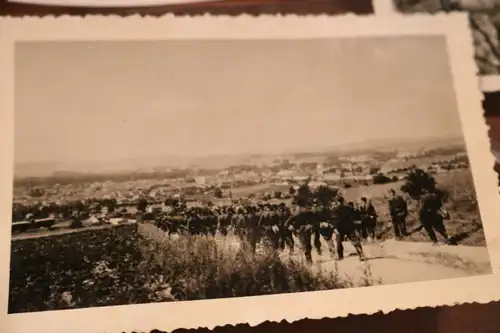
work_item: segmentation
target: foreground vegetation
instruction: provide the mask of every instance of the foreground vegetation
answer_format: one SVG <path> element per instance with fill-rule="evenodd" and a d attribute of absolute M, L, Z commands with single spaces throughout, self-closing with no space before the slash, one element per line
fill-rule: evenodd
<path fill-rule="evenodd" d="M 250 256 L 212 238 L 196 237 L 167 238 L 162 241 L 138 232 L 138 226 L 119 226 L 114 228 L 84 231 L 62 235 L 12 241 L 9 306 L 9 313 L 13 313 L 168 301 L 192 300 L 263 295 L 344 288 L 352 286 L 350 282 L 341 280 L 336 273 L 317 273 L 301 262 L 283 261 L 274 253 L 266 251 Z"/>

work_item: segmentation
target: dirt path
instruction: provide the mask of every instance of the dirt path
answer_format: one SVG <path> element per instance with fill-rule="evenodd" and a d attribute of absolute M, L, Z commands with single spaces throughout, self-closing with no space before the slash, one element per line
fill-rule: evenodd
<path fill-rule="evenodd" d="M 421 243 L 390 240 L 380 243 L 371 243 L 363 246 L 367 258 L 366 262 L 361 262 L 356 254 L 354 247 L 348 242 L 344 242 L 345 252 L 345 260 L 337 261 L 328 253 L 326 244 L 323 245 L 324 252 L 321 256 L 313 249 L 313 270 L 318 271 L 331 271 L 338 270 L 341 277 L 348 278 L 358 285 L 367 279 L 373 280 L 382 284 L 404 283 L 471 276 L 491 273 L 491 267 L 489 263 L 489 256 L 486 247 L 452 246 L 441 245 L 436 247 L 430 243 Z M 303 260 L 301 253 L 291 255 L 286 252 L 282 254 L 282 258 L 291 258 L 295 260 Z"/>

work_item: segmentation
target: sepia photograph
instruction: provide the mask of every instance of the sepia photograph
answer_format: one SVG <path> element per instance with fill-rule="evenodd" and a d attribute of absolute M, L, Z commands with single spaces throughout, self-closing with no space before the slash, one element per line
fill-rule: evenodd
<path fill-rule="evenodd" d="M 420 13 L 430 13 L 434 14 L 440 12 L 464 11 L 469 13 L 469 20 L 472 31 L 475 49 L 475 57 L 480 75 L 500 75 L 500 1 L 496 0 L 394 0 L 395 9 L 405 14 Z"/>
<path fill-rule="evenodd" d="M 322 32 L 338 22 L 306 20 L 299 38 L 284 34 L 266 38 L 251 19 L 183 21 L 168 18 L 163 22 L 175 32 L 192 22 L 193 30 L 213 24 L 216 32 L 187 36 L 135 38 L 107 38 L 89 33 L 98 30 L 99 24 L 87 25 L 88 35 L 76 36 L 75 20 L 52 21 L 54 28 L 68 22 L 68 30 L 49 40 L 34 20 L 26 22 L 24 34 L 3 53 L 2 66 L 11 56 L 12 94 L 12 147 L 11 202 L 3 203 L 10 215 L 9 239 L 8 314 L 17 314 L 152 303 L 179 303 L 240 298 L 243 307 L 249 296 L 308 294 L 303 292 L 368 290 L 385 285 L 411 286 L 414 282 L 463 281 L 476 277 L 494 277 L 487 234 L 495 238 L 495 225 L 487 225 L 488 185 L 496 176 L 473 157 L 488 153 L 488 146 L 472 151 L 478 142 L 488 142 L 485 124 L 481 134 L 480 118 L 463 114 L 463 107 L 481 106 L 479 98 L 459 96 L 462 77 L 475 78 L 472 53 L 454 60 L 450 48 L 468 43 L 458 34 L 467 31 L 467 16 L 460 15 L 427 19 L 427 33 L 416 30 L 420 19 L 396 19 L 409 33 L 384 33 L 396 25 L 385 24 L 379 34 L 356 36 L 377 20 L 367 18 L 342 36 L 313 34 L 314 28 Z M 240 25 L 226 38 L 220 35 L 232 20 Z M 419 298 L 436 296 L 437 290 L 421 286 Z M 283 19 L 283 32 L 298 21 Z M 22 22 L 13 20 L 7 36 Z M 467 301 L 477 301 L 471 289 Z M 465 87 L 477 87 L 477 82 L 466 82 Z M 465 74 L 454 72 L 459 63 Z M 67 39 L 72 30 L 76 38 Z M 475 137 L 465 135 L 478 130 Z M 102 35 L 111 36 L 111 28 Z"/>

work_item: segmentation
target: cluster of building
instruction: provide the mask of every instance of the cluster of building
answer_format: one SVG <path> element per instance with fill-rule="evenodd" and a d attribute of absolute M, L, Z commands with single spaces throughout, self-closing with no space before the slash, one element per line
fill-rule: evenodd
<path fill-rule="evenodd" d="M 336 162 L 312 162 L 292 163 L 288 161 L 281 163 L 282 168 L 235 167 L 208 174 L 202 174 L 191 177 L 161 180 L 157 179 L 150 179 L 123 181 L 111 181 L 71 184 L 57 184 L 36 189 L 25 186 L 14 187 L 14 202 L 23 205 L 54 203 L 60 205 L 66 202 L 80 201 L 84 202 L 90 198 L 95 199 L 103 199 L 112 198 L 120 205 L 133 204 L 141 198 L 147 198 L 152 202 L 161 203 L 165 198 L 177 195 L 186 195 L 201 196 L 212 195 L 221 190 L 227 193 L 238 188 L 270 183 L 280 186 L 296 186 L 306 180 L 310 181 L 311 186 L 352 184 L 371 185 L 374 175 L 381 174 L 390 176 L 394 181 L 404 176 L 413 165 L 423 168 L 433 173 L 445 172 L 453 168 L 468 167 L 468 160 L 465 152 L 448 156 L 441 156 L 431 159 L 424 159 L 419 153 L 409 152 L 402 152 L 392 159 L 381 161 L 369 155 L 338 157 Z"/>

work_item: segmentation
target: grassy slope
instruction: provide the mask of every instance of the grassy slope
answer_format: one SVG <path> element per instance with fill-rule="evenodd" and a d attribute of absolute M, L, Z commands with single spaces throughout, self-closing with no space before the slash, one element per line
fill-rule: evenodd
<path fill-rule="evenodd" d="M 471 245 L 486 246 L 485 239 L 481 224 L 481 220 L 478 207 L 473 183 L 472 176 L 469 170 L 455 170 L 448 173 L 440 174 L 435 177 L 438 185 L 448 190 L 451 196 L 445 206 L 450 215 L 450 220 L 445 221 L 446 226 L 450 236 L 455 237 L 462 245 Z M 388 208 L 388 201 L 387 196 L 389 189 L 393 188 L 397 190 L 401 187 L 402 182 L 395 183 L 356 188 L 351 188 L 344 191 L 346 199 L 354 201 L 359 199 L 363 196 L 370 198 L 374 204 L 380 217 L 380 221 L 385 225 L 381 228 L 384 232 L 383 237 L 386 238 L 394 237 L 393 229 L 387 227 L 390 223 L 390 218 Z M 411 201 L 409 206 L 410 212 L 407 225 L 409 231 L 415 230 L 420 224 L 418 220 L 417 209 L 417 205 L 415 201 Z M 411 235 L 409 239 L 415 241 L 428 241 L 428 237 L 423 230 L 418 230 Z"/>

